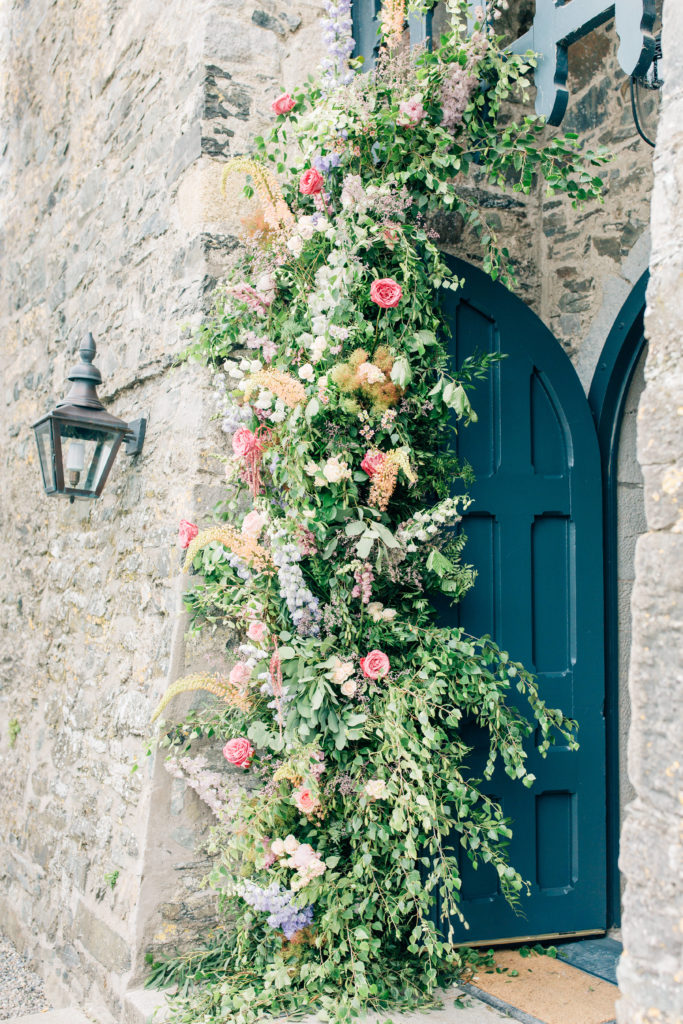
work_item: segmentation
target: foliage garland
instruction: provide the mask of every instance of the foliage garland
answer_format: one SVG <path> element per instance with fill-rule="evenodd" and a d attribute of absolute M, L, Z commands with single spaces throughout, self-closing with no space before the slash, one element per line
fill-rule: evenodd
<path fill-rule="evenodd" d="M 273 101 L 277 119 L 268 142 L 256 139 L 257 155 L 229 163 L 225 175 L 248 174 L 245 192 L 261 201 L 258 222 L 201 335 L 195 352 L 216 367 L 224 430 L 232 436 L 228 494 L 217 515 L 241 525 L 180 526 L 187 563 L 201 578 L 186 597 L 195 627 L 223 628 L 241 658 L 226 676 L 192 676 L 173 685 L 156 714 L 181 690 L 205 688 L 221 702 L 191 713 L 178 727 L 164 725 L 162 745 L 172 747 L 170 770 L 186 779 L 215 812 L 213 883 L 220 893 L 227 924 L 208 950 L 155 966 L 152 981 L 185 980 L 173 1017 L 179 1022 L 251 1021 L 265 1013 L 285 1014 L 310 1008 L 340 1022 L 371 1008 L 422 1006 L 461 970 L 467 954 L 452 946 L 452 920 L 460 919 L 458 847 L 476 864 L 493 863 L 508 900 L 518 900 L 525 883 L 505 857 L 510 826 L 470 769 L 462 724 L 475 722 L 488 736 L 487 780 L 499 761 L 508 775 L 530 786 L 524 741 L 535 729 L 542 754 L 559 733 L 574 747 L 574 724 L 542 701 L 532 677 L 491 642 L 443 625 L 431 602 L 436 593 L 456 602 L 474 582 L 474 570 L 460 561 L 464 538 L 458 534 L 469 470 L 459 465 L 452 446 L 455 425 L 476 418 L 466 392 L 490 367 L 488 355 L 451 367 L 439 293 L 459 286 L 442 258 L 429 218 L 435 210 L 457 211 L 480 238 L 485 269 L 509 284 L 507 254 L 459 185 L 474 166 L 492 184 L 529 192 L 537 174 L 576 202 L 600 197 L 602 153 L 577 156 L 575 137 L 542 141 L 540 120 L 512 121 L 505 105 L 514 89 L 524 90 L 532 59 L 507 54 L 492 29 L 497 5 L 480 9 L 469 36 L 461 24 L 466 5 L 453 1 L 453 28 L 431 52 L 409 53 L 399 46 L 403 7 L 391 0 L 382 20 L 390 44 L 368 76 L 348 74 L 349 5 L 329 1 L 326 35 L 333 45 L 323 81 Z M 220 738 L 231 770 L 211 771 L 205 759 L 187 755 L 199 735 Z M 528 703 L 530 722 L 511 698 L 516 689 Z M 234 772 L 245 773 L 251 785 L 235 787 Z M 444 920 L 432 913 L 438 892 Z"/>

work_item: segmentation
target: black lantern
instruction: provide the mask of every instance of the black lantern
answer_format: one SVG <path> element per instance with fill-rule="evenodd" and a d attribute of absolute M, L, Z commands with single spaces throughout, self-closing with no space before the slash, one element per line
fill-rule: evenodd
<path fill-rule="evenodd" d="M 101 494 L 120 446 L 124 441 L 126 454 L 135 455 L 142 450 L 146 425 L 146 419 L 136 420 L 128 424 L 107 412 L 97 396 L 96 387 L 102 383 L 101 373 L 93 364 L 96 348 L 92 334 L 88 333 L 80 348 L 81 362 L 72 369 L 68 377 L 73 383 L 67 398 L 33 425 L 37 443 L 44 486 L 48 495 L 66 495 L 73 502 L 74 498 L 96 498 Z"/>

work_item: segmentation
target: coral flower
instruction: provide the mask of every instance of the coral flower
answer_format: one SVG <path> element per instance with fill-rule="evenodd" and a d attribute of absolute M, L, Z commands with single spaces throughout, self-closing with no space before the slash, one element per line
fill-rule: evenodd
<path fill-rule="evenodd" d="M 223 755 L 229 763 L 239 767 L 248 768 L 254 753 L 254 750 L 248 739 L 242 737 L 229 740 L 223 748 Z"/>
<path fill-rule="evenodd" d="M 324 180 L 322 175 L 316 168 L 312 168 L 305 171 L 300 178 L 299 187 L 299 191 L 304 195 L 318 195 L 322 190 Z"/>
<path fill-rule="evenodd" d="M 361 468 L 368 476 L 372 478 L 382 465 L 385 459 L 385 455 L 383 452 L 376 450 L 370 450 L 365 455 L 361 463 Z"/>
<path fill-rule="evenodd" d="M 402 297 L 402 288 L 397 282 L 390 278 L 374 280 L 370 290 L 370 297 L 376 304 L 382 308 L 395 308 L 399 303 Z"/>
<path fill-rule="evenodd" d="M 293 801 L 300 812 L 308 816 L 314 813 L 316 809 L 320 806 L 320 802 L 316 796 L 312 793 L 309 788 L 301 787 L 293 792 L 292 797 Z"/>
<path fill-rule="evenodd" d="M 295 102 L 289 93 L 283 93 L 271 103 L 271 109 L 278 115 L 283 115 L 288 113 L 295 107 Z"/>
<path fill-rule="evenodd" d="M 360 660 L 360 665 L 364 676 L 374 680 L 378 679 L 386 675 L 390 669 L 390 662 L 388 656 L 384 653 L 378 650 L 374 650 Z"/>
<path fill-rule="evenodd" d="M 194 538 L 198 535 L 199 531 L 197 526 L 193 523 L 184 519 L 180 521 L 179 526 L 178 540 L 181 548 L 186 549 Z"/>

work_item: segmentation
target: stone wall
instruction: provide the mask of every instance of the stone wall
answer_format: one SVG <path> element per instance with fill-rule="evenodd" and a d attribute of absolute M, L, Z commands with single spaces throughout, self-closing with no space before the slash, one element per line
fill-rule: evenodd
<path fill-rule="evenodd" d="M 625 950 L 618 973 L 624 998 L 618 1005 L 619 1024 L 681 1024 L 683 1017 L 683 761 L 680 742 L 683 729 L 683 373 L 680 311 L 683 300 L 683 203 L 683 54 L 679 45 L 683 28 L 683 9 L 677 0 L 665 0 L 663 25 L 664 81 L 663 109 L 657 135 L 653 205 L 651 274 L 647 300 L 646 329 L 649 345 L 645 374 L 646 384 L 638 415 L 638 457 L 643 471 L 648 532 L 636 544 L 636 582 L 633 594 L 633 645 L 630 674 L 632 717 L 629 747 L 629 770 L 637 799 L 630 805 L 622 838 L 621 865 L 627 881 L 624 903 L 623 931 Z"/>
<path fill-rule="evenodd" d="M 186 647 L 175 535 L 178 518 L 207 521 L 220 484 L 220 463 L 211 457 L 224 444 L 205 371 L 174 362 L 232 253 L 247 206 L 237 194 L 221 196 L 224 161 L 244 151 L 269 122 L 269 99 L 316 68 L 320 51 L 319 0 L 183 0 L 34 0 L 8 0 L 0 14 L 2 276 L 0 280 L 0 363 L 3 378 L 0 531 L 0 922 L 41 965 L 55 999 L 75 998 L 119 1019 L 122 993 L 141 973 L 145 951 L 181 947 L 212 924 L 212 905 L 197 887 L 206 863 L 197 848 L 210 820 L 203 806 L 165 773 L 162 758 L 146 757 L 149 713 L 168 681 L 187 671 L 215 665 L 225 651 Z M 590 146 L 605 142 L 616 150 L 604 207 L 574 212 L 568 202 L 534 195 L 502 197 L 482 183 L 474 185 L 518 263 L 519 290 L 570 351 L 586 386 L 619 306 L 646 265 L 651 153 L 634 133 L 611 23 L 570 50 L 572 99 L 566 127 L 576 127 Z M 146 449 L 133 462 L 120 455 L 102 499 L 87 505 L 43 496 L 29 425 L 62 395 L 64 378 L 86 329 L 96 336 L 108 408 L 121 417 L 149 416 Z M 477 260 L 475 247 L 460 238 L 454 252 Z"/>
<path fill-rule="evenodd" d="M 217 652 L 185 651 L 178 580 L 177 520 L 208 520 L 222 468 L 211 456 L 226 443 L 216 422 L 207 373 L 196 366 L 173 364 L 234 244 L 238 218 L 220 196 L 221 165 L 266 123 L 267 99 L 306 70 L 318 43 L 309 5 L 265 1 L 255 8 L 224 0 L 108 0 L 18 0 L 3 5 L 0 24 L 1 129 L 0 184 L 2 260 L 0 286 L 1 435 L 0 588 L 0 925 L 39 964 L 57 1004 L 73 998 L 119 1020 L 122 991 L 141 970 L 146 949 L 173 948 L 203 930 L 214 909 L 209 896 L 196 893 L 206 863 L 194 848 L 209 820 L 204 807 L 165 773 L 160 759 L 146 757 L 150 712 L 170 678 L 216 660 Z M 99 343 L 97 362 L 106 380 L 100 392 L 111 411 L 122 418 L 149 417 L 145 451 L 132 461 L 120 454 L 102 498 L 90 504 L 43 495 L 30 425 L 63 395 L 65 377 L 87 329 Z"/>

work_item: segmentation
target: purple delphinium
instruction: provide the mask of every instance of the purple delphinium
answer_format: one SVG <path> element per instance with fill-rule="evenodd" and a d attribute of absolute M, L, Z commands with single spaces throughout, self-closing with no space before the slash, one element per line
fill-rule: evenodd
<path fill-rule="evenodd" d="M 291 891 L 282 889 L 276 882 L 264 889 L 254 883 L 246 881 L 241 888 L 240 894 L 245 901 L 256 910 L 268 914 L 267 923 L 272 929 L 282 931 L 287 939 L 291 940 L 299 931 L 312 923 L 313 917 L 313 909 L 312 905 L 302 908 L 292 906 L 294 895 Z"/>
<path fill-rule="evenodd" d="M 333 153 L 326 155 L 318 155 L 313 158 L 312 162 L 314 167 L 322 174 L 329 174 L 330 170 L 339 166 L 340 164 L 340 157 L 338 153 Z"/>
<path fill-rule="evenodd" d="M 323 88 L 329 90 L 341 85 L 348 85 L 353 80 L 354 72 L 347 66 L 354 49 L 354 43 L 352 32 L 351 0 L 324 0 L 323 38 L 328 54 L 321 63 L 321 77 Z"/>

